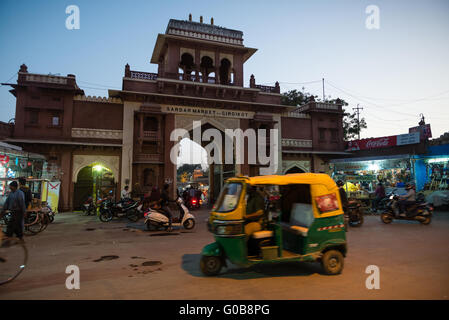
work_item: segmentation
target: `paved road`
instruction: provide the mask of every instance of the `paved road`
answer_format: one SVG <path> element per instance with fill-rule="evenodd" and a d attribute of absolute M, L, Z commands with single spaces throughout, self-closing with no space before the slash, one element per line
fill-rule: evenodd
<path fill-rule="evenodd" d="M 203 277 L 199 269 L 200 252 L 203 246 L 213 240 L 206 227 L 207 210 L 193 212 L 197 217 L 197 226 L 193 232 L 176 231 L 169 235 L 163 232 L 153 233 L 144 230 L 142 221 L 132 225 L 125 221 L 101 222 L 95 217 L 83 217 L 76 213 L 59 214 L 53 224 L 40 234 L 26 239 L 30 254 L 28 268 L 13 282 L 0 288 L 0 299 L 227 299 L 449 299 L 449 212 L 437 212 L 431 224 L 426 226 L 413 222 L 395 222 L 385 226 L 377 216 L 367 216 L 362 228 L 352 228 L 348 233 L 349 250 L 343 274 L 336 276 L 321 275 L 320 265 L 316 263 L 293 263 L 253 267 L 245 270 L 234 266 L 222 271 L 220 276 L 212 278 Z M 66 290 L 65 285 L 66 276 L 65 271 L 68 265 L 76 265 L 80 267 L 81 290 Z M 365 286 L 365 268 L 369 265 L 377 265 L 380 269 L 380 290 L 368 290 Z M 117 258 L 100 260 L 102 256 L 117 256 Z"/>

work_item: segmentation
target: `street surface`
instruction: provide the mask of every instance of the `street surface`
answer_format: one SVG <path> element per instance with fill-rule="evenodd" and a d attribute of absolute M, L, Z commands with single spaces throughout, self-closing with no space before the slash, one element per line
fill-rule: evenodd
<path fill-rule="evenodd" d="M 232 265 L 218 276 L 209 278 L 202 275 L 199 268 L 200 254 L 203 246 L 213 241 L 213 237 L 207 230 L 206 222 L 208 210 L 193 211 L 197 219 L 197 225 L 193 231 L 175 230 L 171 233 L 146 231 L 142 220 L 134 224 L 126 220 L 103 223 L 95 216 L 87 217 L 77 213 L 63 213 L 56 216 L 55 222 L 40 234 L 26 238 L 29 255 L 29 262 L 26 269 L 16 280 L 0 288 L 0 299 L 320 299 L 449 299 L 449 212 L 437 211 L 431 224 L 426 226 L 417 222 L 395 221 L 389 225 L 382 224 L 379 216 L 366 216 L 364 225 L 359 228 L 351 228 L 347 234 L 349 250 L 342 275 L 328 276 L 322 274 L 319 263 L 292 263 L 260 266 L 244 269 Z M 368 275 L 364 271 L 369 264 L 380 267 L 380 290 L 368 290 L 364 284 Z M 80 290 L 68 290 L 65 286 L 67 265 L 77 265 L 80 269 Z"/>

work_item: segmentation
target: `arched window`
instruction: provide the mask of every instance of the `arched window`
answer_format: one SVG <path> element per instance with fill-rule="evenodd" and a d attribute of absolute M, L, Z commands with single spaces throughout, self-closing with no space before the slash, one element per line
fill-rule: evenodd
<path fill-rule="evenodd" d="M 204 76 L 203 82 L 208 82 L 208 78 L 210 73 L 214 71 L 213 61 L 212 58 L 211 58 L 207 56 L 203 56 L 201 59 L 201 63 L 200 65 L 202 72 Z"/>
<path fill-rule="evenodd" d="M 194 68 L 194 60 L 192 55 L 188 53 L 184 53 L 183 55 L 182 53 L 180 64 L 179 62 L 179 67 L 183 69 L 184 77 L 184 78 L 188 75 L 190 79 L 190 76 Z M 187 80 L 191 80 L 189 79 L 184 79 Z"/>
<path fill-rule="evenodd" d="M 229 83 L 230 71 L 231 64 L 229 60 L 225 58 L 221 60 L 220 71 L 220 84 L 227 84 Z"/>

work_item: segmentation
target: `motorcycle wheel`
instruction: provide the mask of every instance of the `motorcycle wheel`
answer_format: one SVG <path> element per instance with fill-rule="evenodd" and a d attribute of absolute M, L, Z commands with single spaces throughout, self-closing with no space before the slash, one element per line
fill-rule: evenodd
<path fill-rule="evenodd" d="M 190 230 L 194 228 L 195 224 L 195 220 L 191 218 L 190 218 L 186 220 L 183 225 L 186 230 Z"/>
<path fill-rule="evenodd" d="M 147 220 L 146 225 L 148 231 L 152 231 L 157 230 L 156 226 L 154 226 L 149 220 L 148 222 Z"/>
<path fill-rule="evenodd" d="M 135 211 L 137 210 L 132 210 L 128 212 L 127 213 L 126 215 L 129 220 L 133 222 L 137 222 L 139 220 L 139 216 L 137 212 Z"/>
<path fill-rule="evenodd" d="M 349 225 L 352 227 L 359 227 L 363 224 L 364 220 L 364 218 L 362 214 L 357 215 L 359 216 L 359 217 L 358 221 L 349 221 Z"/>
<path fill-rule="evenodd" d="M 382 222 L 386 224 L 388 224 L 392 222 L 393 218 L 391 215 L 392 214 L 386 213 L 382 213 L 381 218 Z"/>
<path fill-rule="evenodd" d="M 99 217 L 102 222 L 108 222 L 112 220 L 112 214 L 108 212 L 102 212 Z"/>

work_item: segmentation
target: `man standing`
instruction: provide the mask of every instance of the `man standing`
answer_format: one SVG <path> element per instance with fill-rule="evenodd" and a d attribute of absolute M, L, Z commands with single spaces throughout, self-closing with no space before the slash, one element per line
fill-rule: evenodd
<path fill-rule="evenodd" d="M 12 218 L 7 225 L 6 236 L 11 238 L 15 234 L 19 239 L 23 239 L 24 214 L 26 210 L 25 203 L 25 199 L 24 195 L 22 191 L 18 189 L 18 185 L 16 181 L 12 181 L 9 185 L 11 192 L 5 202 L 2 210 L 8 210 L 12 211 Z"/>
<path fill-rule="evenodd" d="M 29 207 L 32 201 L 32 194 L 30 189 L 27 185 L 26 187 L 26 179 L 22 177 L 20 178 L 19 179 L 19 189 L 24 193 L 25 201 L 25 205 L 26 209 L 29 209 Z"/>

